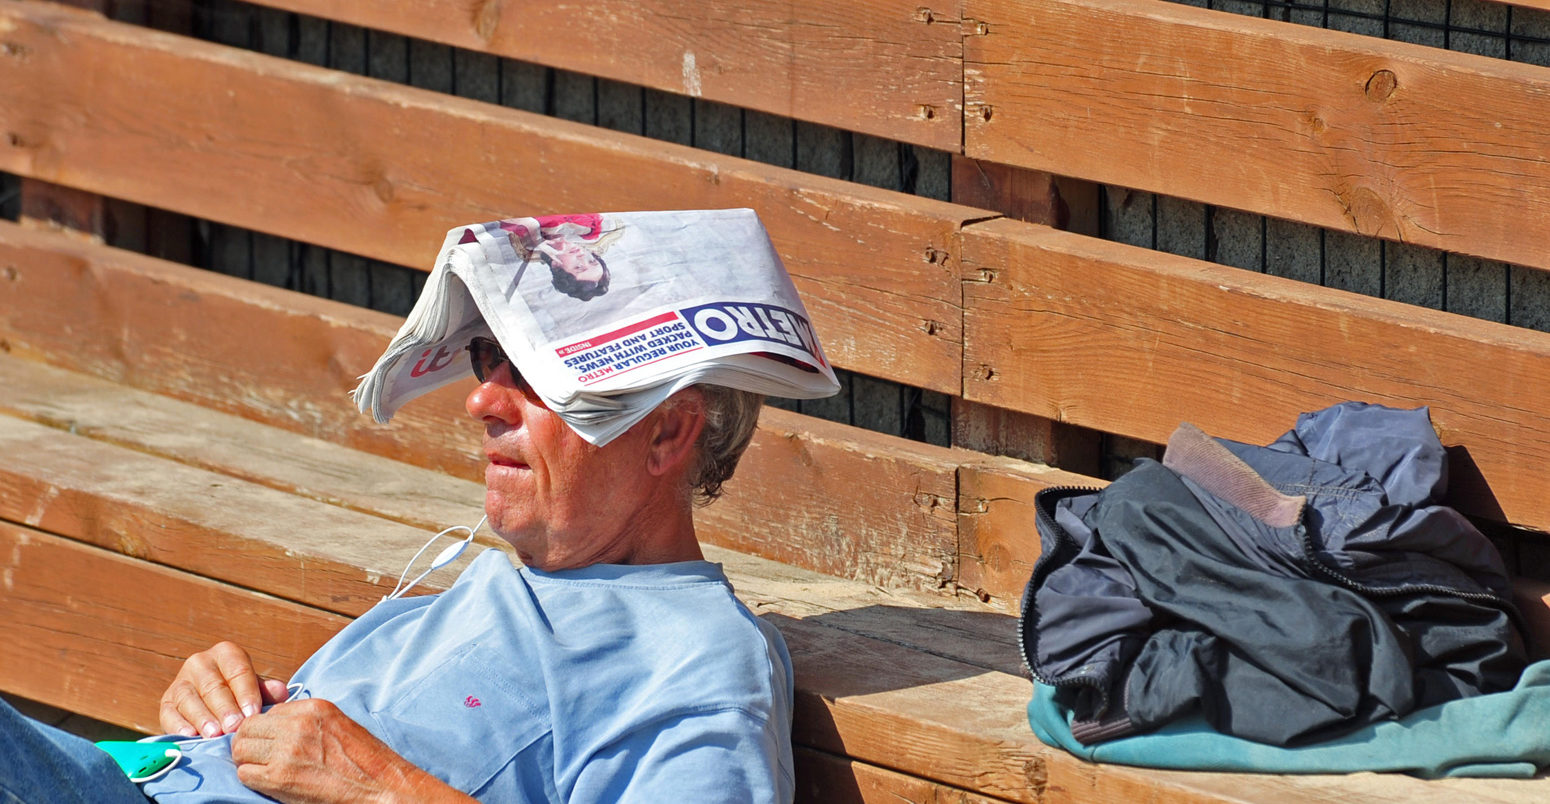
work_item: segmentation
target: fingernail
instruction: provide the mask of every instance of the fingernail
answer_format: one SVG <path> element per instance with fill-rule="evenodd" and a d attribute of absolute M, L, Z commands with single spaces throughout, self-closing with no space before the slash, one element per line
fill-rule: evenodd
<path fill-rule="evenodd" d="M 245 717 L 251 717 L 257 712 L 257 708 L 251 704 L 244 704 L 241 709 Z"/>
<path fill-rule="evenodd" d="M 218 736 L 221 732 L 219 726 L 213 721 L 207 721 L 200 726 L 200 733 L 207 738 Z"/>
<path fill-rule="evenodd" d="M 241 716 L 235 713 L 226 717 L 222 724 L 225 731 L 230 732 L 235 731 L 242 720 Z"/>
<path fill-rule="evenodd" d="M 191 738 L 199 736 L 197 731 L 192 726 L 184 725 L 178 729 L 176 733 L 181 736 Z"/>

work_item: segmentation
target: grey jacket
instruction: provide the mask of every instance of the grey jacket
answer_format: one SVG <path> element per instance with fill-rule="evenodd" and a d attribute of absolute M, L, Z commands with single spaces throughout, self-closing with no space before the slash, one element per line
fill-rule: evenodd
<path fill-rule="evenodd" d="M 1424 409 L 1404 411 L 1356 402 L 1301 416 L 1295 428 L 1265 448 L 1212 439 L 1186 423 L 1172 437 L 1162 463 L 1146 460 L 1100 493 L 1090 489 L 1048 489 L 1036 498 L 1042 553 L 1024 597 L 1021 633 L 1025 658 L 1034 677 L 1054 687 L 1076 714 L 1073 734 L 1085 744 L 1147 730 L 1197 710 L 1221 732 L 1279 745 L 1311 741 L 1448 700 L 1512 688 L 1526 661 L 1509 598 L 1509 579 L 1496 548 L 1464 517 L 1439 503 L 1447 488 L 1446 455 Z"/>

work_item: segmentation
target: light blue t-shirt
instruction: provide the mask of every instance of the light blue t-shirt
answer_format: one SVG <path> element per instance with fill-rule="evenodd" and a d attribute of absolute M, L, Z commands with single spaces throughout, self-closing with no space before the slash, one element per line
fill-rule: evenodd
<path fill-rule="evenodd" d="M 513 566 L 501 551 L 485 550 L 444 594 L 384 601 L 341 631 L 302 666 L 293 679 L 304 695 L 329 700 L 411 762 L 481 800 L 507 802 L 584 801 L 789 802 L 793 795 L 790 739 L 791 665 L 779 631 L 757 619 L 735 598 L 719 566 L 703 561 L 637 566 L 605 565 L 550 573 Z M 238 782 L 226 738 L 192 744 L 174 772 L 142 788 L 159 802 L 264 801 Z"/>

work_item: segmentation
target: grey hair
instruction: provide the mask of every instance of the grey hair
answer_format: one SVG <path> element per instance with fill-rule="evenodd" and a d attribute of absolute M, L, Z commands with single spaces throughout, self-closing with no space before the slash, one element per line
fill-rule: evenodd
<path fill-rule="evenodd" d="M 701 384 L 696 386 L 703 396 L 704 426 L 697 442 L 697 459 L 689 478 L 696 505 L 706 506 L 721 496 L 723 483 L 731 478 L 754 433 L 764 399 L 764 395 L 717 385 Z"/>

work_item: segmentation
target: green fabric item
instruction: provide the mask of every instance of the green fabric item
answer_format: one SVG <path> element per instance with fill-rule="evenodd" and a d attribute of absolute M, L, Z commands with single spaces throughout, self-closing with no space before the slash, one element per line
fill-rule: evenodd
<path fill-rule="evenodd" d="M 1041 741 L 1090 761 L 1168 769 L 1295 774 L 1299 773 L 1400 772 L 1426 778 L 1463 777 L 1528 778 L 1550 764 L 1550 664 L 1549 660 L 1529 665 L 1512 691 L 1457 700 L 1418 711 L 1400 719 L 1371 725 L 1325 742 L 1289 748 L 1259 743 L 1215 732 L 1198 716 L 1180 720 L 1154 732 L 1084 746 L 1071 737 L 1069 711 L 1055 703 L 1053 687 L 1035 683 L 1035 694 L 1027 709 L 1031 726 Z"/>

